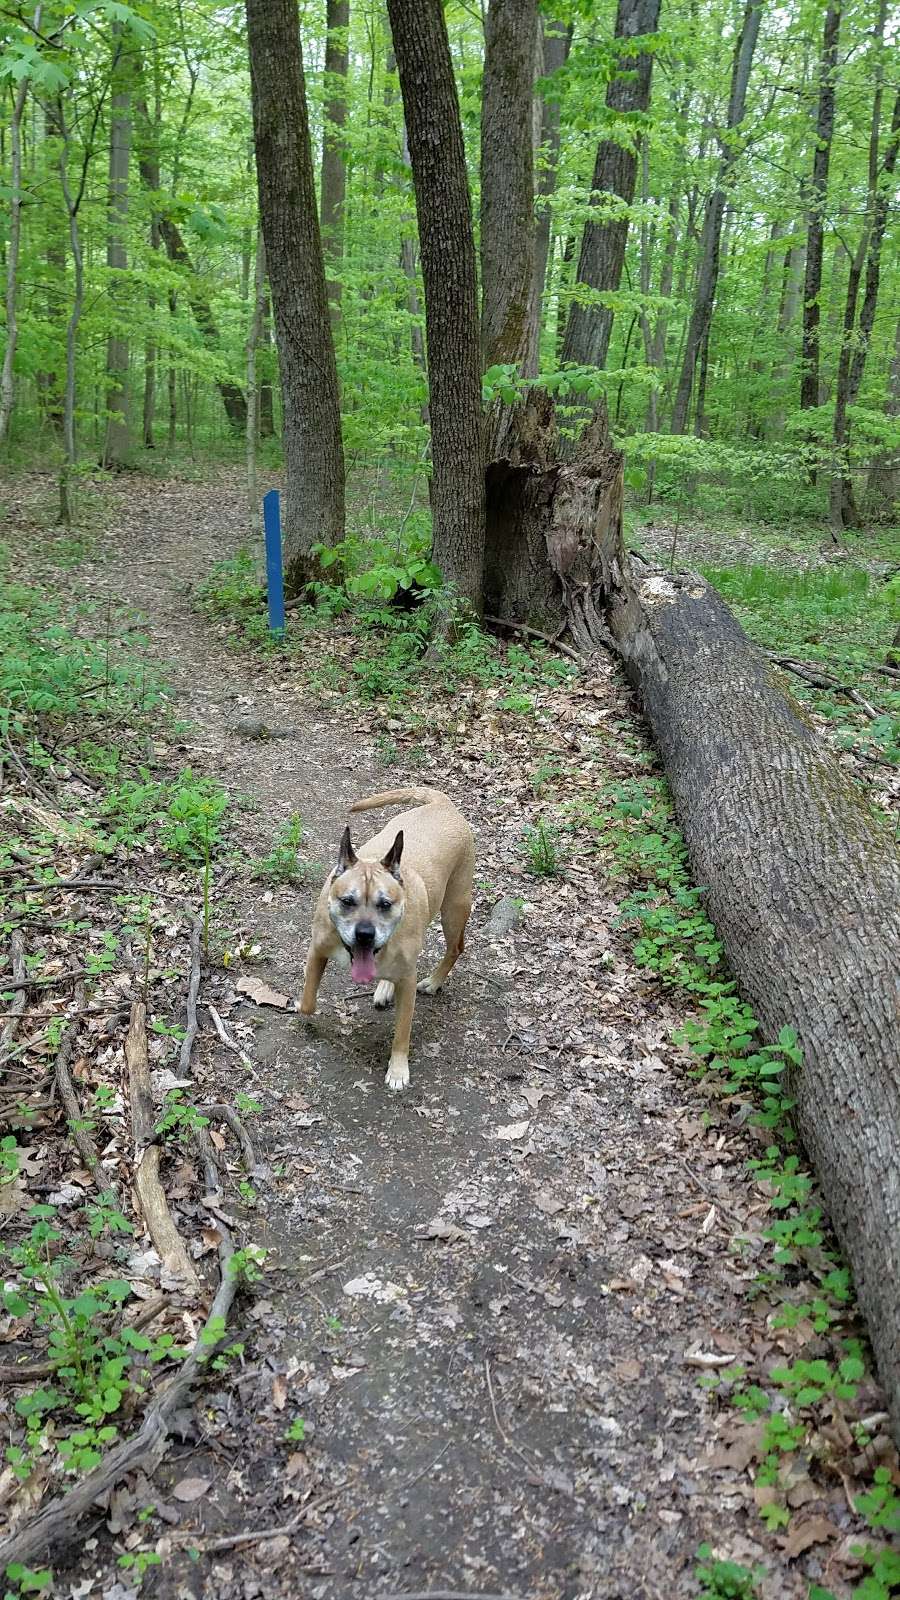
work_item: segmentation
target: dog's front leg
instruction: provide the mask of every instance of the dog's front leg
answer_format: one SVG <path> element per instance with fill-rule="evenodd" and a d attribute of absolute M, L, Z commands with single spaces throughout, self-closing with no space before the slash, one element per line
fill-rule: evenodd
<path fill-rule="evenodd" d="M 409 1085 L 409 1069 L 408 1058 L 411 1029 L 416 997 L 416 982 L 414 974 L 396 981 L 394 995 L 396 1010 L 396 1019 L 390 1060 L 385 1079 L 388 1088 L 397 1091 L 402 1090 Z"/>
<path fill-rule="evenodd" d="M 308 1016 L 315 1014 L 318 990 L 329 958 L 328 954 L 320 952 L 314 945 L 310 950 L 306 965 L 304 986 L 300 1004 L 300 1014 Z"/>

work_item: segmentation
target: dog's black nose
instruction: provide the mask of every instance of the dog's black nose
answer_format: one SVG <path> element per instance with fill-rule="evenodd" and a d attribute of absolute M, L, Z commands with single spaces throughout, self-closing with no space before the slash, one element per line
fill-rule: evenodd
<path fill-rule="evenodd" d="M 374 943 L 376 932 L 374 923 L 367 921 L 359 921 L 355 927 L 355 942 L 362 945 Z"/>

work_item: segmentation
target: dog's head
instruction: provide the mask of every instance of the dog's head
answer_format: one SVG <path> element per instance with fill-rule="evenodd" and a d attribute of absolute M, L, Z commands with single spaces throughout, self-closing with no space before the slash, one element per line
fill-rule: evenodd
<path fill-rule="evenodd" d="M 403 832 L 399 832 L 386 856 L 380 862 L 359 859 L 354 851 L 348 826 L 342 835 L 337 866 L 332 873 L 329 891 L 329 914 L 336 931 L 351 958 L 351 975 L 357 983 L 368 983 L 376 980 L 375 954 L 383 948 L 402 919 L 404 908 L 404 889 L 399 867 L 403 846 Z"/>

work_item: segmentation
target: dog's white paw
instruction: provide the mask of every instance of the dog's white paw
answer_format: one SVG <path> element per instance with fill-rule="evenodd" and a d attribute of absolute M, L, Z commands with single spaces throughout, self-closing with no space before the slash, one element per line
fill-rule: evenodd
<path fill-rule="evenodd" d="M 418 982 L 417 987 L 417 992 L 429 995 L 434 995 L 440 992 L 441 984 L 434 982 L 432 977 L 427 977 Z"/>
<path fill-rule="evenodd" d="M 393 1091 L 401 1091 L 408 1087 L 410 1079 L 408 1060 L 404 1057 L 392 1057 L 386 1073 L 385 1080 L 387 1087 Z"/>
<path fill-rule="evenodd" d="M 384 1009 L 389 1006 L 393 999 L 395 986 L 393 982 L 386 980 L 381 980 L 377 985 L 374 994 L 373 1005 L 378 1009 Z"/>

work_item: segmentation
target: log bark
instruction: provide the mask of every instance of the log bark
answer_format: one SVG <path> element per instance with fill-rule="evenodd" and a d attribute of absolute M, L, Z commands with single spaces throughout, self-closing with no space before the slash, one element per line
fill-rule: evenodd
<path fill-rule="evenodd" d="M 551 237 L 551 203 L 555 190 L 561 142 L 561 116 L 558 90 L 549 88 L 541 100 L 541 122 L 536 171 L 536 217 L 534 248 L 534 271 L 529 312 L 529 347 L 524 370 L 524 376 L 535 377 L 539 369 L 539 336 L 542 323 L 543 304 Z M 548 16 L 542 20 L 542 53 L 541 68 L 543 77 L 549 79 L 564 66 L 568 58 L 574 30 L 572 25 Z"/>
<path fill-rule="evenodd" d="M 900 1432 L 900 1081 L 897 1052 L 900 1035 L 900 855 L 884 819 L 871 810 L 836 756 L 814 732 L 776 667 L 748 640 L 721 597 L 699 576 L 659 572 L 625 555 L 621 528 L 622 460 L 605 438 L 602 417 L 595 418 L 583 457 L 561 466 L 555 449 L 552 405 L 537 394 L 512 423 L 502 456 L 488 468 L 488 607 L 494 615 L 555 630 L 566 615 L 580 650 L 613 645 L 638 690 L 661 753 L 698 884 L 706 886 L 706 905 L 742 994 L 753 1007 L 766 1040 L 788 1025 L 796 1029 L 804 1060 L 790 1082 L 797 1124 L 854 1279 L 898 1439 Z"/>

